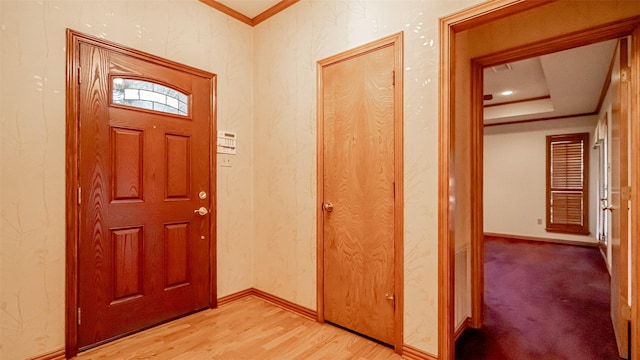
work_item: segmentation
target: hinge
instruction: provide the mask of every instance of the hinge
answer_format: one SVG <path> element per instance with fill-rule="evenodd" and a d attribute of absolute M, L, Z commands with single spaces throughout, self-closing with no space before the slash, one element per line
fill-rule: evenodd
<path fill-rule="evenodd" d="M 392 71 L 392 86 L 395 86 L 395 71 Z"/>
<path fill-rule="evenodd" d="M 632 200 L 631 199 L 631 188 L 630 186 L 626 186 L 621 188 L 621 200 L 626 201 Z"/>
<path fill-rule="evenodd" d="M 81 69 L 79 66 L 77 69 L 77 74 L 78 84 L 81 84 Z"/>
<path fill-rule="evenodd" d="M 78 325 L 81 325 L 81 309 L 82 308 L 78 307 L 77 312 L 77 321 Z"/>
<path fill-rule="evenodd" d="M 631 70 L 630 67 L 625 67 L 620 70 L 620 76 L 621 82 L 625 82 L 625 83 L 630 81 Z"/>
<path fill-rule="evenodd" d="M 78 187 L 77 190 L 77 202 L 79 206 L 81 203 L 81 187 Z"/>

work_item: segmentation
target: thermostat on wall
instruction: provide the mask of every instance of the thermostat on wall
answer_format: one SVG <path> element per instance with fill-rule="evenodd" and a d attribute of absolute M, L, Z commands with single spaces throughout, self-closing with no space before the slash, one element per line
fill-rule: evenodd
<path fill-rule="evenodd" d="M 217 153 L 226 154 L 236 154 L 236 133 L 227 131 L 218 131 L 217 140 Z"/>

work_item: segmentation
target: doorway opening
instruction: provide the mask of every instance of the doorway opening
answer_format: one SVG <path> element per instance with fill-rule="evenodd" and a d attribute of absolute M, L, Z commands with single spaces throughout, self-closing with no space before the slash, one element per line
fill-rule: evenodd
<path fill-rule="evenodd" d="M 439 207 L 439 310 L 439 358 L 452 359 L 454 354 L 455 314 L 455 246 L 461 241 L 469 241 L 472 254 L 480 254 L 483 234 L 482 163 L 482 103 L 483 89 L 476 84 L 481 84 L 482 70 L 485 65 L 502 63 L 630 35 L 634 51 L 638 51 L 638 8 L 620 1 L 621 8 L 612 8 L 598 2 L 580 3 L 581 10 L 602 14 L 595 22 L 574 16 L 577 2 L 515 2 L 484 4 L 441 19 L 441 68 L 440 91 L 442 98 L 440 104 Z M 468 322 L 470 327 L 481 327 L 483 278 L 475 275 L 481 272 L 482 257 L 474 255 L 470 260 L 471 316 Z M 638 127 L 638 113 L 631 110 L 631 156 L 636 156 L 640 134 Z M 633 250 L 632 259 L 632 291 L 638 287 L 637 275 L 640 268 L 634 260 L 639 254 Z M 631 164 L 631 185 L 638 185 L 638 164 Z M 637 74 L 631 71 L 631 94 L 637 94 Z M 631 193 L 631 212 L 638 212 L 636 193 Z M 632 311 L 631 331 L 638 325 L 638 311 Z M 636 237 L 639 231 L 637 221 L 630 223 L 631 236 Z M 635 62 L 629 65 L 635 70 L 639 65 Z M 462 223 L 457 219 L 466 217 L 469 221 Z M 535 26 L 536 30 L 527 30 L 527 26 Z M 632 348 L 639 347 L 636 341 Z M 639 58 L 634 52 L 633 59 Z"/>
<path fill-rule="evenodd" d="M 521 357 L 532 357 L 526 344 L 540 342 L 535 350 L 561 357 L 570 357 L 570 353 L 562 355 L 555 349 L 577 347 L 574 356 L 581 359 L 580 351 L 607 358 L 617 355 L 615 338 L 609 315 L 611 294 L 605 261 L 598 255 L 596 236 L 596 216 L 600 202 L 598 194 L 598 152 L 594 147 L 600 135 L 596 134 L 599 122 L 612 108 L 611 76 L 618 39 L 607 41 L 497 64 L 489 64 L 482 69 L 484 117 L 483 154 L 483 263 L 481 275 L 484 279 L 482 327 L 475 336 L 467 337 L 456 347 L 467 354 L 459 359 L 469 358 L 469 345 L 483 335 L 488 349 L 495 351 L 502 340 L 510 338 L 510 349 Z M 589 333 L 553 332 L 563 327 L 546 323 L 564 316 L 566 325 L 573 323 L 576 329 L 588 325 Z M 592 316 L 573 316 L 573 310 L 581 307 Z M 572 308 L 566 308 L 563 302 L 571 298 Z M 503 332 L 499 340 L 495 335 L 499 328 Z M 581 142 L 570 140 L 582 134 Z M 562 341 L 562 346 L 552 346 L 557 341 Z M 458 266 L 455 271 L 468 271 Z"/>

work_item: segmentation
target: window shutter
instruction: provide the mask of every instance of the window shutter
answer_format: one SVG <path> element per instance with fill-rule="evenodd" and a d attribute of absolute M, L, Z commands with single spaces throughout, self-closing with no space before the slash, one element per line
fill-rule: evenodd
<path fill-rule="evenodd" d="M 553 231 L 584 234 L 588 233 L 587 218 L 587 168 L 588 164 L 587 157 L 588 133 L 580 134 L 556 135 L 547 137 L 547 231 Z"/>

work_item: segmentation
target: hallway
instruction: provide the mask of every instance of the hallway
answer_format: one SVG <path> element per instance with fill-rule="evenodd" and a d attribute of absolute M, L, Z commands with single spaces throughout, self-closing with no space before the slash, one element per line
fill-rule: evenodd
<path fill-rule="evenodd" d="M 484 328 L 479 330 L 469 329 L 456 344 L 456 360 L 489 359 L 493 360 L 558 359 L 586 360 L 591 359 L 618 359 L 614 335 L 609 313 L 609 276 L 602 256 L 597 248 L 498 238 L 485 237 L 485 293 Z"/>

